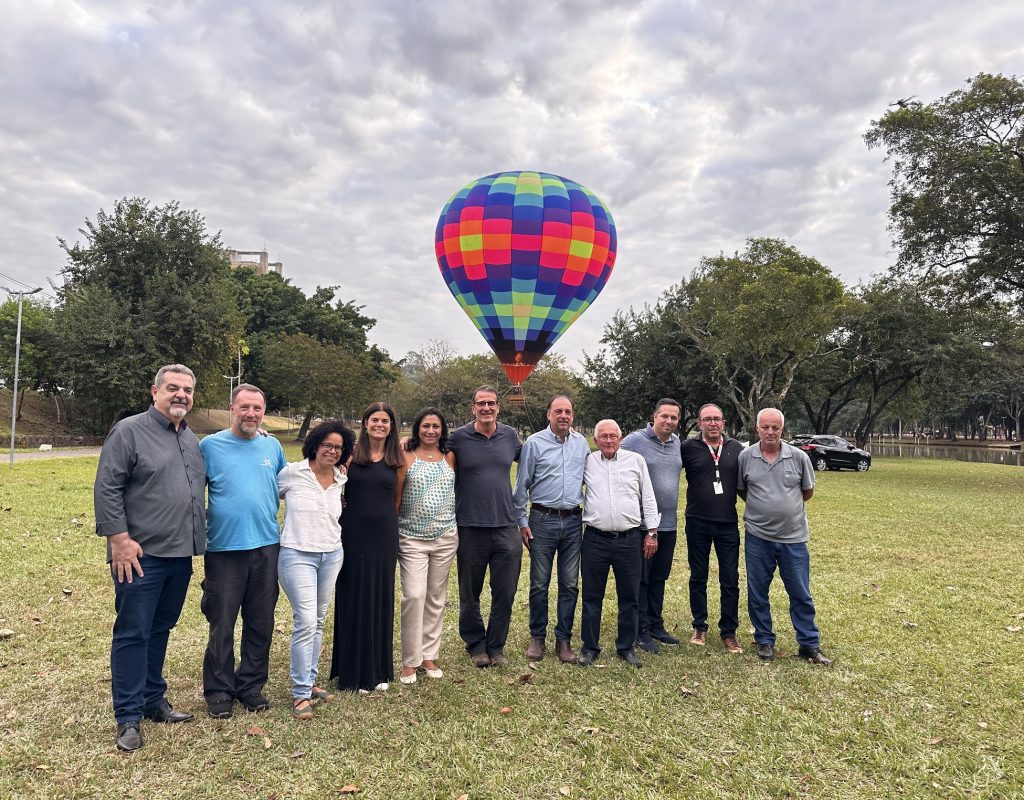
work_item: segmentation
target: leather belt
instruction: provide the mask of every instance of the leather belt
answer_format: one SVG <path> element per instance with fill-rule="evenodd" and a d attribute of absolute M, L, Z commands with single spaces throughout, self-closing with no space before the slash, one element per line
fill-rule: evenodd
<path fill-rule="evenodd" d="M 629 529 L 625 531 L 618 532 L 601 530 L 587 524 L 584 531 L 596 534 L 609 538 L 617 538 L 631 535 L 641 530 L 639 527 Z"/>
<path fill-rule="evenodd" d="M 546 514 L 561 517 L 571 516 L 581 513 L 582 509 L 578 506 L 568 509 L 556 509 L 545 506 L 538 503 L 532 503 L 531 510 L 536 510 Z"/>

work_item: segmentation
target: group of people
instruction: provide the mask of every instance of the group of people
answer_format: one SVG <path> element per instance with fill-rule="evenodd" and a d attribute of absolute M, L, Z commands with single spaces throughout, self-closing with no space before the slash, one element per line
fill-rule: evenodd
<path fill-rule="evenodd" d="M 747 449 L 724 435 L 725 421 L 718 405 L 706 404 L 699 413 L 700 438 L 678 438 L 681 405 L 667 397 L 656 404 L 651 424 L 624 437 L 615 420 L 601 420 L 594 429 L 595 452 L 574 428 L 573 402 L 562 394 L 550 400 L 546 428 L 521 443 L 515 429 L 500 423 L 497 390 L 483 385 L 472 396 L 473 421 L 452 431 L 436 407 L 418 413 L 408 439 L 400 439 L 395 411 L 385 403 L 372 403 L 362 417 L 358 439 L 340 420 L 326 420 L 307 434 L 300 461 L 288 465 L 279 442 L 262 431 L 266 400 L 259 387 L 242 383 L 231 393 L 230 428 L 199 441 L 184 420 L 193 403 L 195 376 L 186 366 L 162 366 L 154 379 L 151 408 L 116 424 L 103 445 L 94 491 L 97 533 L 106 538 L 115 598 L 111 672 L 117 748 L 130 752 L 142 746 L 141 720 L 175 723 L 193 719 L 167 701 L 163 667 L 169 633 L 181 615 L 195 555 L 204 555 L 201 609 L 210 626 L 203 666 L 203 692 L 211 718 L 230 718 L 236 703 L 255 713 L 270 707 L 265 694 L 279 584 L 293 610 L 290 671 L 293 717 L 309 720 L 317 702 L 333 699 L 319 679 L 318 663 L 330 600 L 336 598 L 330 676 L 339 690 L 384 691 L 394 679 L 393 644 L 396 563 L 401 575 L 401 684 L 444 676 L 438 660 L 451 563 L 457 559 L 460 633 L 473 666 L 507 666 L 505 650 L 525 546 L 530 555 L 528 660 L 545 658 L 549 584 L 557 564 L 555 652 L 561 662 L 590 666 L 600 653 L 601 615 L 609 571 L 614 572 L 618 602 L 617 655 L 635 668 L 644 666 L 635 649 L 656 653 L 661 645 L 679 645 L 663 619 L 664 592 L 675 550 L 680 473 L 687 477 L 685 528 L 690 570 L 691 644 L 704 646 L 708 628 L 707 583 L 711 548 L 718 556 L 721 593 L 720 636 L 728 652 L 743 653 L 737 637 L 739 593 L 737 495 L 744 498 L 748 609 L 760 658 L 773 659 L 775 641 L 767 592 L 777 567 L 786 586 L 801 656 L 825 666 L 809 586 L 808 531 L 804 505 L 813 491 L 814 473 L 807 455 L 781 441 L 784 419 L 778 409 L 762 409 L 756 423 L 760 441 Z M 571 640 L 582 576 L 581 651 L 574 652 Z M 479 602 L 489 573 L 490 613 L 485 623 Z M 235 630 L 241 615 L 240 657 L 235 660 Z M 284 527 L 277 522 L 280 498 L 284 500 Z M 510 471 L 519 462 L 513 490 Z"/>

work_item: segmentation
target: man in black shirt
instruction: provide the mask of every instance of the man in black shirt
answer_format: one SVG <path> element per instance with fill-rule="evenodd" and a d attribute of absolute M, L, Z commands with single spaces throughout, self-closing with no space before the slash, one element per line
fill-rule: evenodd
<path fill-rule="evenodd" d="M 713 544 L 718 558 L 721 601 L 720 635 L 727 650 L 738 654 L 743 652 L 737 638 L 739 587 L 738 562 L 740 541 L 736 508 L 737 458 L 744 448 L 737 440 L 724 437 L 724 414 L 716 404 L 706 404 L 698 411 L 699 438 L 686 438 L 680 447 L 687 484 L 687 499 L 685 513 L 685 527 L 690 571 L 689 590 L 693 632 L 689 643 L 704 646 L 708 627 L 707 588 L 710 554 Z"/>
<path fill-rule="evenodd" d="M 117 729 L 116 746 L 122 751 L 134 751 L 143 746 L 140 726 L 142 717 L 171 724 L 191 720 L 193 715 L 175 711 L 165 697 L 167 685 L 162 674 L 169 632 L 178 621 L 192 572 L 192 557 L 205 552 L 205 465 L 195 436 L 183 420 L 192 406 L 195 377 L 189 368 L 179 364 L 161 367 L 150 390 L 154 403 L 147 411 L 117 422 L 103 444 L 94 489 L 96 532 L 107 539 L 107 558 L 114 583 L 116 616 L 111 649 L 111 684 Z"/>
<path fill-rule="evenodd" d="M 521 566 L 523 545 L 518 526 L 518 516 L 513 503 L 510 474 L 512 463 L 520 458 L 521 444 L 514 428 L 496 422 L 499 411 L 496 389 L 482 385 L 473 394 L 474 421 L 453 431 L 446 444 L 456 457 L 456 512 L 459 538 L 457 558 L 457 569 L 460 600 L 459 629 L 472 663 L 477 667 L 506 666 L 508 661 L 504 653 Z M 490 569 L 491 603 L 489 620 L 485 629 L 480 609 L 480 597 L 488 568 Z"/>

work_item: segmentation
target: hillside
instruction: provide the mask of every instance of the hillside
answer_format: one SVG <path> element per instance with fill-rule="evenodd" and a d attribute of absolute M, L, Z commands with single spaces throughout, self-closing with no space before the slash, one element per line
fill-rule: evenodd
<path fill-rule="evenodd" d="M 32 435 L 51 436 L 74 435 L 78 432 L 57 420 L 57 406 L 52 399 L 32 392 L 26 392 L 21 417 L 17 424 L 17 433 L 19 437 Z M 194 409 L 188 418 L 190 426 L 198 433 L 212 433 L 228 427 L 228 412 L 224 409 Z M 0 435 L 7 437 L 10 431 L 11 401 L 11 392 L 6 389 L 0 389 Z M 267 415 L 264 419 L 264 427 L 268 430 L 277 432 L 298 428 L 299 421 L 290 421 L 287 417 Z"/>

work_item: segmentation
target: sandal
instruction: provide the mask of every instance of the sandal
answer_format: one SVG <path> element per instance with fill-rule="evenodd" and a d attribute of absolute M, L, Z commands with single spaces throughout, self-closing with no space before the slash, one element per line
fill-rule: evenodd
<path fill-rule="evenodd" d="M 293 705 L 291 711 L 292 716 L 297 719 L 307 720 L 313 718 L 313 712 L 311 703 L 309 698 L 297 698 L 293 700 Z"/>
<path fill-rule="evenodd" d="M 318 686 L 313 686 L 311 690 L 311 698 L 323 702 L 330 702 L 334 700 L 334 694 Z"/>

